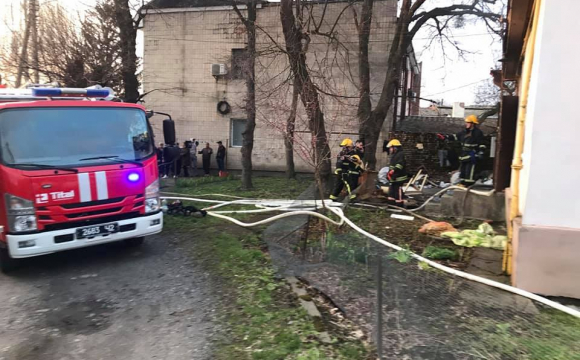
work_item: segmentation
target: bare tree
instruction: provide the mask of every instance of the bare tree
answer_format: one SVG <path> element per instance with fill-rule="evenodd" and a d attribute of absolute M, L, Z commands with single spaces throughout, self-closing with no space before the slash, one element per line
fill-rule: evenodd
<path fill-rule="evenodd" d="M 302 8 L 299 0 L 296 1 L 296 8 L 298 12 L 298 22 L 293 12 L 294 0 L 281 0 L 280 11 L 280 15 L 285 42 L 285 49 L 294 79 L 294 84 L 297 88 L 309 122 L 309 129 L 311 134 L 313 154 L 315 161 L 315 176 L 321 195 L 324 193 L 325 183 L 329 178 L 331 173 L 330 158 L 330 150 L 325 126 L 324 115 L 322 111 L 319 95 L 319 91 L 311 79 L 308 69 L 306 58 L 306 52 L 311 38 L 302 29 Z"/>
<path fill-rule="evenodd" d="M 121 56 L 121 45 L 119 37 L 119 28 L 117 27 L 114 4 L 113 0 L 101 0 L 93 8 L 88 10 L 86 15 L 81 24 L 81 31 L 85 64 L 85 74 L 89 85 L 99 85 L 113 88 L 117 93 L 121 93 L 124 87 L 123 82 Z"/>
<path fill-rule="evenodd" d="M 290 111 L 286 123 L 286 130 L 284 138 L 285 147 L 286 167 L 286 174 L 287 178 L 292 179 L 296 178 L 296 173 L 294 161 L 294 139 L 296 124 L 297 107 L 298 105 L 299 90 L 293 80 L 292 89 L 292 98 Z"/>
<path fill-rule="evenodd" d="M 132 12 L 133 10 L 130 4 L 130 0 L 114 0 L 114 7 L 116 23 L 119 29 L 119 34 L 121 50 L 121 64 L 122 62 L 121 72 L 123 77 L 124 93 L 124 101 L 136 103 L 139 98 L 139 93 L 138 89 L 140 84 L 137 73 L 138 59 L 136 52 L 136 43 L 137 31 L 141 22 L 145 16 L 146 12 L 138 10 L 134 16 Z"/>
<path fill-rule="evenodd" d="M 256 125 L 256 107 L 255 74 L 255 65 L 257 53 L 256 50 L 256 28 L 257 6 L 257 0 L 250 0 L 245 3 L 247 11 L 247 16 L 244 16 L 239 9 L 235 1 L 233 1 L 233 6 L 236 13 L 246 29 L 247 41 L 246 54 L 244 58 L 245 62 L 243 67 L 246 86 L 246 101 L 245 110 L 247 119 L 245 128 L 242 134 L 242 146 L 241 150 L 242 158 L 242 188 L 249 189 L 253 187 L 252 180 L 252 153 L 254 142 L 254 133 Z"/>
<path fill-rule="evenodd" d="M 476 105 L 493 105 L 497 104 L 500 100 L 501 94 L 501 89 L 494 84 L 490 78 L 489 80 L 481 83 L 476 87 L 475 92 L 475 99 L 474 101 Z"/>
<path fill-rule="evenodd" d="M 434 1 L 426 0 L 402 0 L 399 6 L 399 15 L 396 22 L 394 37 L 388 54 L 386 76 L 378 100 L 373 109 L 370 94 L 370 83 L 368 55 L 368 47 L 370 36 L 374 0 L 364 0 L 362 5 L 361 18 L 359 25 L 359 69 L 360 95 L 358 116 L 359 120 L 359 133 L 364 137 L 366 145 L 365 159 L 368 163 L 370 168 L 374 169 L 376 165 L 376 154 L 379 136 L 388 113 L 395 99 L 400 81 L 402 64 L 414 37 L 420 30 L 427 27 L 431 30 L 434 37 L 438 37 L 442 43 L 446 43 L 460 50 L 449 32 L 452 27 L 463 24 L 466 18 L 482 19 L 493 33 L 499 34 L 502 30 L 495 27 L 500 23 L 501 15 L 494 6 L 497 0 L 454 0 L 450 6 L 436 6 Z M 433 6 L 428 9 L 423 9 L 429 5 Z"/>

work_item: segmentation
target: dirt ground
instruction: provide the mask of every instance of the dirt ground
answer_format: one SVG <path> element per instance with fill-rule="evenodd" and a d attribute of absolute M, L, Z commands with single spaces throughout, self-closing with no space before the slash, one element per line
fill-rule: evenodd
<path fill-rule="evenodd" d="M 30 259 L 23 262 L 22 268 L 8 276 L 0 274 L 0 360 L 107 359 L 212 359 L 209 338 L 215 330 L 213 324 L 215 312 L 210 276 L 183 251 L 195 246 L 194 238 L 186 234 L 179 236 L 166 233 L 148 238 L 140 248 L 128 248 L 121 243 L 103 245 Z"/>

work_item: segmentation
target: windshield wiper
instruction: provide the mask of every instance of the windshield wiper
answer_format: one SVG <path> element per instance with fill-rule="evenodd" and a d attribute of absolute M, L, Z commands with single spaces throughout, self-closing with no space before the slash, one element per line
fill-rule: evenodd
<path fill-rule="evenodd" d="M 101 156 L 85 158 L 79 159 L 79 161 L 101 160 L 110 160 L 119 163 L 128 163 L 136 165 L 143 168 L 143 164 L 140 162 L 132 160 L 120 158 L 119 156 L 112 155 L 110 156 Z"/>
<path fill-rule="evenodd" d="M 69 168 L 50 165 L 44 164 L 24 163 L 19 163 L 15 164 L 8 164 L 15 167 L 23 166 L 21 167 L 35 167 L 39 169 L 56 170 L 78 173 L 78 169 L 74 168 Z"/>

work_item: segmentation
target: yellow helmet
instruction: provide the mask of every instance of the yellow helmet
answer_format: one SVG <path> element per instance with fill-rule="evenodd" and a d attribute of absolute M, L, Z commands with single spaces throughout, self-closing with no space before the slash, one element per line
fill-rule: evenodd
<path fill-rule="evenodd" d="M 354 155 L 350 158 L 354 159 L 354 161 L 358 163 L 362 161 L 359 155 Z"/>
<path fill-rule="evenodd" d="M 348 146 L 346 147 L 351 147 L 353 146 L 353 142 L 352 139 L 348 138 L 346 138 L 341 142 L 340 146 L 343 147 Z"/>
<path fill-rule="evenodd" d="M 387 149 L 388 148 L 395 146 L 402 146 L 402 145 L 399 140 L 395 139 L 391 140 L 387 145 Z"/>
<path fill-rule="evenodd" d="M 479 123 L 478 119 L 476 115 L 470 115 L 465 118 L 465 122 L 468 123 L 479 124 Z"/>

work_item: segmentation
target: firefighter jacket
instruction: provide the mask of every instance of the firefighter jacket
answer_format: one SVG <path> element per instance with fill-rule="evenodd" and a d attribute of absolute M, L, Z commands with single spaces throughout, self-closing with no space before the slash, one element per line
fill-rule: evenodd
<path fill-rule="evenodd" d="M 334 174 L 341 175 L 360 175 L 363 170 L 361 164 L 357 163 L 356 159 L 352 157 L 358 154 L 353 150 L 349 150 L 343 149 L 337 156 L 336 170 Z"/>
<path fill-rule="evenodd" d="M 391 156 L 389 168 L 393 172 L 390 178 L 390 183 L 402 183 L 408 180 L 408 177 L 406 167 L 406 162 L 403 149 L 398 150 Z"/>
<path fill-rule="evenodd" d="M 483 154 L 485 153 L 486 147 L 484 143 L 484 136 L 481 130 L 476 127 L 471 130 L 465 129 L 453 136 L 455 140 L 461 144 L 461 153 L 458 159 L 462 162 L 473 161 L 477 158 L 483 158 Z"/>

